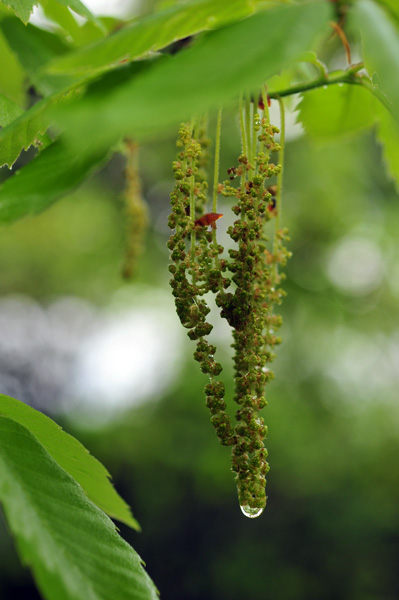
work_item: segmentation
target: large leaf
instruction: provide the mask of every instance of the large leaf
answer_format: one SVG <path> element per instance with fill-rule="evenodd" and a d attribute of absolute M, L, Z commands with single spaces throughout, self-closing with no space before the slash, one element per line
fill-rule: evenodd
<path fill-rule="evenodd" d="M 26 25 L 29 20 L 31 14 L 35 5 L 38 5 L 38 0 L 0 0 L 3 4 L 11 8 L 14 12 Z"/>
<path fill-rule="evenodd" d="M 392 113 L 399 123 L 399 32 L 384 10 L 376 4 L 370 0 L 361 0 L 353 7 L 352 22 L 360 29 L 366 68 L 378 86 L 387 97 L 389 102 Z"/>
<path fill-rule="evenodd" d="M 151 51 L 159 50 L 176 40 L 187 37 L 205 29 L 220 27 L 223 24 L 240 19 L 252 13 L 257 2 L 250 0 L 202 0 L 175 6 L 167 10 L 153 14 L 119 30 L 104 40 L 75 52 L 53 60 L 48 66 L 49 73 L 77 72 L 82 73 L 103 70 L 122 61 L 131 60 L 144 55 Z"/>
<path fill-rule="evenodd" d="M 155 588 L 142 566 L 139 556 L 117 533 L 112 521 L 86 497 L 82 489 L 68 473 L 57 464 L 30 431 L 15 421 L 6 417 L 0 417 L 0 497 L 9 526 L 15 538 L 22 560 L 32 568 L 38 586 L 45 600 L 154 600 L 158 597 Z"/>
<path fill-rule="evenodd" d="M 0 416 L 5 416 L 11 418 L 25 427 L 32 433 L 54 460 L 78 482 L 91 500 L 109 515 L 127 524 L 135 529 L 139 530 L 138 524 L 131 514 L 129 507 L 117 493 L 110 481 L 110 475 L 104 466 L 88 452 L 86 448 L 76 439 L 62 430 L 56 423 L 42 413 L 15 399 L 0 394 Z"/>
<path fill-rule="evenodd" d="M 120 85 L 98 82 L 81 101 L 69 106 L 60 118 L 60 122 L 67 126 L 66 134 L 77 148 L 82 137 L 95 147 L 107 146 L 125 134 L 138 138 L 156 136 L 161 131 L 196 113 L 230 100 L 242 90 L 254 89 L 271 76 L 294 61 L 303 51 L 309 50 L 315 39 L 326 27 L 330 11 L 326 3 L 315 2 L 299 5 L 281 6 L 218 30 L 207 33 L 193 46 L 173 57 L 165 57 L 155 62 L 151 67 Z"/>
<path fill-rule="evenodd" d="M 376 121 L 376 108 L 377 100 L 369 91 L 358 85 L 340 84 L 311 90 L 304 93 L 298 107 L 298 119 L 302 124 L 307 132 L 313 136 L 322 139 L 348 134 L 373 126 Z"/>
<path fill-rule="evenodd" d="M 101 148 L 96 150 L 92 148 L 90 152 L 86 151 L 83 144 L 80 154 L 79 149 L 72 149 L 63 145 L 61 141 L 57 141 L 41 152 L 39 156 L 7 180 L 0 188 L 0 222 L 9 223 L 29 214 L 34 215 L 46 208 L 54 201 L 72 191 L 86 177 L 107 158 L 107 149 Z"/>

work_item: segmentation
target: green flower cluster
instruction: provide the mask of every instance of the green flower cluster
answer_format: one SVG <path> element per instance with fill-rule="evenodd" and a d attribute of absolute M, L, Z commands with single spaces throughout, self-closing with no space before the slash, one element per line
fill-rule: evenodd
<path fill-rule="evenodd" d="M 257 136 L 258 145 L 252 145 L 259 149 L 256 155 L 242 154 L 238 160 L 238 166 L 228 170 L 235 176 L 240 176 L 242 183 L 236 188 L 226 181 L 221 192 L 226 197 L 232 196 L 238 200 L 231 210 L 239 217 L 227 231 L 238 247 L 229 250 L 230 260 L 227 265 L 236 290 L 230 294 L 220 290 L 215 300 L 221 310 L 221 314 L 233 328 L 235 380 L 235 402 L 240 406 L 236 412 L 236 423 L 232 456 L 232 467 L 236 474 L 240 506 L 249 512 L 264 508 L 266 504 L 266 475 L 269 468 L 264 440 L 268 431 L 263 419 L 258 412 L 267 405 L 264 394 L 265 384 L 274 376 L 268 365 L 275 357 L 273 348 L 282 341 L 275 333 L 282 323 L 281 316 L 273 314 L 273 305 L 281 302 L 283 292 L 278 286 L 282 277 L 278 272 L 277 264 L 285 264 L 288 254 L 283 245 L 285 234 L 277 231 L 278 241 L 274 253 L 267 249 L 268 239 L 265 234 L 265 225 L 276 213 L 275 198 L 268 189 L 268 180 L 280 173 L 281 166 L 269 162 L 269 154 L 280 151 L 280 147 L 273 138 L 278 129 L 270 125 L 265 117 L 261 121 L 258 114 L 253 109 L 253 135 Z M 270 190 L 275 191 L 273 186 L 269 186 Z"/>
<path fill-rule="evenodd" d="M 211 413 L 211 420 L 221 443 L 232 446 L 232 468 L 236 475 L 240 505 L 244 513 L 251 517 L 260 514 L 266 503 L 265 483 L 268 470 L 267 451 L 264 445 L 267 429 L 259 412 L 267 403 L 264 394 L 265 384 L 274 376 L 268 366 L 274 357 L 274 348 L 282 340 L 275 334 L 281 323 L 281 317 L 273 313 L 273 306 L 281 302 L 284 293 L 279 286 L 283 276 L 279 273 L 279 265 L 284 265 L 289 254 L 284 246 L 286 232 L 275 228 L 273 247 L 268 250 L 264 226 L 279 213 L 275 185 L 268 185 L 270 178 L 280 175 L 281 167 L 270 162 L 271 154 L 279 151 L 280 147 L 273 137 L 279 130 L 269 124 L 266 109 L 262 120 L 248 100 L 242 116 L 243 151 L 236 167 L 229 168 L 230 180 L 218 185 L 218 192 L 226 197 L 234 197 L 236 201 L 232 209 L 238 218 L 227 231 L 235 245 L 228 251 L 230 259 L 221 259 L 223 248 L 217 243 L 214 219 L 221 215 L 205 212 L 206 196 L 206 181 L 203 171 L 207 150 L 201 142 L 201 138 L 207 139 L 202 129 L 194 124 L 181 126 L 178 141 L 179 153 L 173 165 L 175 184 L 171 197 L 172 212 L 169 218 L 169 225 L 174 231 L 168 243 L 171 254 L 172 263 L 169 268 L 172 274 L 171 285 L 175 299 L 177 313 L 190 338 L 198 343 L 193 357 L 200 363 L 201 371 L 209 375 L 210 381 L 205 387 L 206 403 Z M 235 428 L 226 410 L 224 383 L 218 379 L 223 367 L 213 358 L 217 348 L 206 339 L 213 327 L 207 319 L 210 310 L 203 295 L 212 291 L 222 315 L 233 329 L 235 380 L 235 401 L 238 405 Z M 238 186 L 234 187 L 230 181 L 240 177 Z M 207 225 L 211 225 L 214 231 L 209 231 Z M 231 286 L 233 291 L 226 291 Z"/>
<path fill-rule="evenodd" d="M 202 372 L 209 375 L 210 381 L 205 390 L 212 423 L 222 444 L 228 445 L 233 443 L 232 435 L 233 429 L 226 411 L 224 398 L 225 392 L 223 383 L 215 378 L 222 372 L 222 365 L 213 358 L 217 348 L 206 339 L 214 327 L 206 320 L 210 310 L 204 296 L 215 284 L 219 285 L 219 272 L 215 273 L 214 265 L 223 249 L 220 245 L 213 243 L 212 234 L 206 227 L 195 223 L 204 214 L 204 201 L 207 185 L 201 168 L 206 162 L 206 147 L 201 141 L 205 137 L 204 130 L 199 128 L 197 139 L 193 138 L 197 128 L 190 125 L 182 125 L 179 132 L 178 146 L 180 150 L 173 166 L 175 184 L 171 197 L 172 210 L 168 223 L 170 228 L 175 230 L 168 242 L 172 263 L 169 267 L 172 277 L 170 282 L 175 300 L 176 310 L 181 322 L 188 330 L 189 338 L 197 342 L 194 358 L 199 362 Z"/>

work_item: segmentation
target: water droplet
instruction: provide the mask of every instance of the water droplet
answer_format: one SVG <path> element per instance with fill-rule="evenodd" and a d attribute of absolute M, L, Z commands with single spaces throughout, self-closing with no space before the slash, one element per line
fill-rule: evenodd
<path fill-rule="evenodd" d="M 244 515 L 249 518 L 255 518 L 261 515 L 264 509 L 262 508 L 253 508 L 246 505 L 240 506 L 241 510 Z"/>

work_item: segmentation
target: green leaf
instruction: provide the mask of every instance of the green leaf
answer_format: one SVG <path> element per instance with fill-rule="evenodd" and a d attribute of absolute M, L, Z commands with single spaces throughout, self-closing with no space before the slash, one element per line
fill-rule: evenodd
<path fill-rule="evenodd" d="M 23 105 L 25 98 L 25 74 L 22 67 L 9 47 L 1 31 L 0 32 L 0 54 L 1 58 L 0 79 L 0 93 L 4 94 L 18 104 Z"/>
<path fill-rule="evenodd" d="M 16 109 L 10 114 L 15 114 L 14 118 L 8 121 L 8 126 L 0 131 L 0 166 L 7 165 L 11 168 L 22 150 L 26 150 L 33 144 L 37 145 L 42 149 L 51 143 L 51 139 L 44 135 L 51 124 L 51 119 L 50 112 L 51 108 L 61 103 L 70 101 L 71 97 L 64 94 L 54 94 L 38 102 L 25 112 L 20 108 L 18 113 Z M 1 123 L 1 109 L 2 99 L 0 96 L 0 124 L 4 127 L 7 123 Z"/>
<path fill-rule="evenodd" d="M 82 25 L 78 23 L 69 9 L 61 4 L 52 0 L 40 0 L 40 4 L 46 16 L 60 27 L 63 36 L 69 36 L 73 41 L 76 46 L 79 46 L 96 41 L 104 37 L 104 28 L 101 20 L 100 29 L 96 18 L 95 22 L 88 21 Z"/>
<path fill-rule="evenodd" d="M 382 105 L 378 105 L 377 108 L 379 120 L 379 125 L 377 129 L 377 137 L 382 146 L 384 163 L 388 174 L 393 180 L 399 193 L 399 124 L 392 116 Z"/>
<path fill-rule="evenodd" d="M 305 92 L 298 106 L 298 121 L 301 122 L 306 132 L 320 141 L 328 140 L 332 138 L 355 133 L 369 127 L 376 127 L 377 137 L 382 146 L 383 157 L 387 173 L 394 181 L 399 191 L 399 124 L 372 93 L 361 86 L 347 85 L 340 86 L 334 85 L 325 89 L 321 88 Z"/>
<path fill-rule="evenodd" d="M 397 20 L 399 23 L 399 5 L 397 1 L 398 0 L 377 0 L 377 3 L 384 7 L 384 8 L 390 12 L 391 16 Z"/>
<path fill-rule="evenodd" d="M 76 439 L 62 430 L 54 421 L 38 411 L 18 400 L 0 394 L 0 415 L 11 418 L 27 428 L 37 439 L 56 462 L 80 484 L 90 500 L 110 516 L 123 522 L 135 529 L 140 530 L 138 523 L 132 516 L 129 507 L 117 493 L 110 481 L 110 475 L 104 466 L 88 452 L 86 448 Z"/>
<path fill-rule="evenodd" d="M 87 150 L 83 145 L 80 150 L 66 147 L 60 140 L 45 149 L 34 160 L 20 170 L 12 177 L 6 180 L 0 188 L 0 223 L 10 223 L 24 216 L 37 214 L 46 208 L 57 199 L 70 192 L 86 177 L 106 160 L 108 151 L 104 148 Z"/>
<path fill-rule="evenodd" d="M 174 6 L 168 10 L 152 14 L 124 28 L 118 30 L 114 34 L 99 42 L 59 58 L 54 59 L 48 66 L 48 72 L 55 73 L 76 72 L 80 73 L 101 71 L 123 61 L 130 61 L 136 58 L 141 57 L 151 51 L 159 50 L 175 41 L 197 33 L 202 30 L 219 27 L 223 24 L 240 19 L 254 12 L 254 2 L 249 0 L 201 0 L 187 4 Z"/>
<path fill-rule="evenodd" d="M 360 29 L 366 69 L 377 85 L 387 97 L 391 105 L 392 112 L 399 122 L 399 32 L 383 9 L 370 0 L 359 0 L 352 10 L 351 22 Z"/>
<path fill-rule="evenodd" d="M 40 4 L 47 18 L 58 24 L 61 28 L 71 36 L 74 41 L 78 34 L 80 28 L 79 25 L 69 9 L 66 7 L 53 0 L 40 0 Z"/>
<path fill-rule="evenodd" d="M 34 6 L 38 5 L 38 0 L 0 0 L 3 4 L 11 8 L 14 12 L 24 23 L 26 25 L 28 22 Z"/>
<path fill-rule="evenodd" d="M 360 130 L 373 126 L 376 121 L 376 108 L 377 100 L 370 92 L 361 86 L 344 84 L 310 90 L 304 93 L 298 107 L 298 119 L 303 125 L 307 133 L 320 139 L 354 133 Z"/>
<path fill-rule="evenodd" d="M 156 589 L 144 570 L 139 556 L 117 533 L 113 522 L 86 497 L 82 489 L 68 473 L 57 464 L 30 431 L 15 421 L 6 417 L 0 417 L 0 497 L 8 524 L 15 538 L 22 561 L 31 567 L 39 589 L 46 600 L 109 600 L 113 598 L 120 600 L 157 600 Z"/>
<path fill-rule="evenodd" d="M 6 127 L 10 123 L 15 120 L 18 116 L 24 112 L 22 108 L 17 104 L 11 100 L 1 94 L 0 95 L 0 127 Z M 0 154 L 2 149 L 0 143 Z M 0 162 L 0 166 L 5 163 Z M 2 132 L 0 130 L 0 137 Z"/>
<path fill-rule="evenodd" d="M 28 75 L 31 82 L 38 90 L 41 94 L 46 95 L 53 93 L 66 88 L 76 82 L 76 78 L 72 78 L 66 75 L 53 75 L 43 72 L 42 67 L 54 57 L 64 53 L 69 49 L 69 46 L 65 43 L 56 35 L 50 32 L 45 31 L 30 24 L 24 26 L 21 22 L 14 18 L 10 17 L 2 20 L 0 23 L 1 30 L 9 45 Z"/>
<path fill-rule="evenodd" d="M 266 79 L 290 64 L 303 52 L 310 49 L 313 41 L 325 30 L 330 13 L 329 7 L 324 3 L 315 2 L 298 5 L 281 6 L 204 35 L 190 48 L 172 57 L 163 57 L 124 83 L 113 85 L 106 79 L 98 82 L 79 102 L 69 105 L 59 119 L 67 128 L 65 134 L 77 148 L 82 138 L 88 140 L 95 147 L 107 147 L 124 135 L 131 135 L 136 138 L 150 137 L 197 113 L 231 100 L 243 90 L 252 90 L 263 83 Z"/>
<path fill-rule="evenodd" d="M 95 24 L 101 30 L 106 34 L 106 29 L 98 18 L 94 16 L 90 10 L 79 0 L 57 0 L 58 3 L 66 7 L 70 8 L 79 15 L 84 17 Z"/>

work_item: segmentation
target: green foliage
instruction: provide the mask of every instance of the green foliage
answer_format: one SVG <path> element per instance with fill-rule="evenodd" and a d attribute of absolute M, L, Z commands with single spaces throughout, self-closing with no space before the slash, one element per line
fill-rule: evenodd
<path fill-rule="evenodd" d="M 377 129 L 377 139 L 381 142 L 383 154 L 387 172 L 394 182 L 399 192 L 399 124 L 383 106 L 379 105 L 377 108 L 377 112 L 379 120 L 379 125 Z"/>
<path fill-rule="evenodd" d="M 68 473 L 58 465 L 29 430 L 12 419 L 0 416 L 0 498 L 10 527 L 16 539 L 21 557 L 32 569 L 39 588 L 46 599 L 71 600 L 108 600 L 113 597 L 122 600 L 153 600 L 157 598 L 156 590 L 143 569 L 140 559 L 130 546 L 119 537 L 113 524 L 108 517 L 88 500 L 82 489 Z"/>
<path fill-rule="evenodd" d="M 60 467 L 70 474 L 83 489 L 91 501 L 109 515 L 127 524 L 137 530 L 139 526 L 136 520 L 132 517 L 129 507 L 117 493 L 109 480 L 110 476 L 104 466 L 99 462 L 74 438 L 65 432 L 49 418 L 25 404 L 15 399 L 0 394 L 0 415 L 12 419 L 30 431 L 31 433 Z"/>
<path fill-rule="evenodd" d="M 96 18 L 88 8 L 79 0 L 57 0 L 58 3 L 66 7 L 71 9 L 79 15 L 91 21 L 101 30 L 105 33 L 105 29 L 100 20 Z"/>
<path fill-rule="evenodd" d="M 2 3 L 11 8 L 15 13 L 26 25 L 28 22 L 30 17 L 33 10 L 33 7 L 38 5 L 38 0 L 2 0 Z"/>
<path fill-rule="evenodd" d="M 386 96 L 388 108 L 399 123 L 399 80 L 395 74 L 399 72 L 399 42 L 398 29 L 381 8 L 370 0 L 360 0 L 354 7 L 352 19 L 360 30 L 366 67 L 377 89 Z"/>
<path fill-rule="evenodd" d="M 0 97 L 0 123 L 5 129 L 0 130 L 0 165 L 7 165 L 10 169 L 20 154 L 22 150 L 27 150 L 32 144 L 37 145 L 39 149 L 42 149 L 51 142 L 51 138 L 44 135 L 50 125 L 48 108 L 63 100 L 58 94 L 42 100 L 34 105 L 29 111 L 23 111 L 20 107 L 4 97 Z"/>
<path fill-rule="evenodd" d="M 25 71 L 30 83 L 35 86 L 38 92 L 45 96 L 69 87 L 76 79 L 66 75 L 55 75 L 44 72 L 43 67 L 55 56 L 65 53 L 68 49 L 68 45 L 59 36 L 29 24 L 25 26 L 15 18 L 11 17 L 2 20 L 0 23 L 1 30 L 9 45 L 21 64 Z"/>
<path fill-rule="evenodd" d="M 24 112 L 22 108 L 17 104 L 3 95 L 0 95 L 0 127 L 5 127 L 16 119 Z M 0 164 L 3 164 L 7 161 L 5 161 Z"/>
<path fill-rule="evenodd" d="M 76 147 L 80 142 L 81 137 L 90 138 L 90 143 L 93 147 L 113 145 L 122 135 L 132 135 L 137 139 L 152 138 L 194 114 L 230 101 L 243 90 L 255 89 L 269 77 L 296 60 L 325 28 L 330 15 L 327 5 L 318 2 L 295 6 L 280 6 L 224 28 L 213 31 L 202 37 L 191 47 L 173 57 L 164 57 L 155 61 L 137 75 L 115 85 L 107 79 L 99 82 L 74 106 L 60 114 L 59 122 L 64 126 L 72 147 Z M 101 123 L 101 127 L 96 127 L 95 123 Z"/>
<path fill-rule="evenodd" d="M 0 32 L 0 55 L 2 58 L 2 67 L 0 70 L 0 93 L 6 94 L 9 99 L 21 105 L 25 105 L 25 96 L 24 83 L 25 75 L 24 71 L 8 45 L 1 31 Z"/>
<path fill-rule="evenodd" d="M 82 157 L 77 150 L 72 150 L 59 140 L 46 149 L 34 160 L 14 176 L 5 181 L 0 188 L 0 221 L 4 223 L 10 223 L 23 216 L 31 214 L 37 214 L 47 207 L 57 199 L 72 191 L 88 174 L 98 167 L 105 161 L 108 151 L 100 150 L 91 154 L 84 153 Z"/>
<path fill-rule="evenodd" d="M 18 17 L 22 20 L 25 25 L 27 24 L 32 13 L 34 6 L 39 5 L 39 0 L 2 0 L 2 3 L 11 8 Z M 92 21 L 102 29 L 102 26 L 98 19 L 96 19 L 88 8 L 79 0 L 54 0 L 54 3 L 58 3 L 73 10 L 78 14 Z"/>
<path fill-rule="evenodd" d="M 260 2 L 236 0 L 227 3 L 223 0 L 202 0 L 181 5 L 173 6 L 168 10 L 152 14 L 118 30 L 112 35 L 94 44 L 82 48 L 61 58 L 57 58 L 48 64 L 47 71 L 51 73 L 86 73 L 102 71 L 116 66 L 120 63 L 143 57 L 147 54 L 161 49 L 175 41 L 195 34 L 206 29 L 213 29 L 237 20 L 250 14 L 254 11 L 253 5 Z"/>
<path fill-rule="evenodd" d="M 375 123 L 377 117 L 376 112 L 377 100 L 368 91 L 359 86 L 343 85 L 332 86 L 310 90 L 303 94 L 299 106 L 298 120 L 302 123 L 307 133 L 321 140 L 352 133 L 372 127 Z"/>
<path fill-rule="evenodd" d="M 372 127 L 376 128 L 377 138 L 381 142 L 387 174 L 392 178 L 396 186 L 399 187 L 399 124 L 388 110 L 383 106 L 379 100 L 363 87 L 359 86 L 336 86 L 314 89 L 304 93 L 298 106 L 298 120 L 304 127 L 307 133 L 322 142 L 352 134 Z"/>

